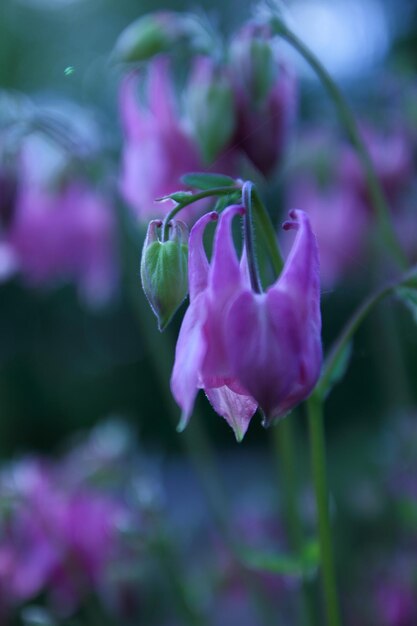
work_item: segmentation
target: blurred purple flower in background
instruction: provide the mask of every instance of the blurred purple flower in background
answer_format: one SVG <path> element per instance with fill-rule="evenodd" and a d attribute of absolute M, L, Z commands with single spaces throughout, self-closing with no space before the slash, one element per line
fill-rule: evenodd
<path fill-rule="evenodd" d="M 297 85 L 295 76 L 290 67 L 281 60 L 275 44 L 271 41 L 268 29 L 254 25 L 249 25 L 238 34 L 231 43 L 231 73 L 235 94 L 237 114 L 237 124 L 233 142 L 237 149 L 243 152 L 256 169 L 267 177 L 274 173 L 281 162 L 287 144 L 290 127 L 295 119 L 297 107 Z"/>
<path fill-rule="evenodd" d="M 83 164 L 79 162 L 77 171 L 76 157 L 44 134 L 36 133 L 26 136 L 14 149 L 15 153 L 2 168 L 0 175 L 1 204 L 0 209 L 0 277 L 4 280 L 17 273 L 30 286 L 51 286 L 65 282 L 76 283 L 81 300 L 92 305 L 100 305 L 109 299 L 116 287 L 118 275 L 118 266 L 116 244 L 116 225 L 112 207 L 107 199 L 86 178 L 82 170 Z"/>
<path fill-rule="evenodd" d="M 370 224 L 370 217 L 363 202 L 357 198 L 351 188 L 346 185 L 331 183 L 323 188 L 312 178 L 305 177 L 295 180 L 289 189 L 287 198 L 288 206 L 297 207 L 304 207 L 309 216 L 318 243 L 320 263 L 321 280 L 324 288 L 333 287 L 336 282 L 351 269 L 357 267 L 363 254 L 364 247 Z"/>

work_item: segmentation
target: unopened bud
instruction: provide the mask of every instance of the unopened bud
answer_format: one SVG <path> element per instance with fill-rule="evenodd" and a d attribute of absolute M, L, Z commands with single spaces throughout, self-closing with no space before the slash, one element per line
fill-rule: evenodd
<path fill-rule="evenodd" d="M 193 134 L 206 164 L 211 164 L 231 139 L 235 129 L 236 121 L 233 91 L 230 82 L 226 73 L 216 68 L 212 60 L 208 57 L 201 57 L 196 60 L 192 77 L 187 90 L 187 111 Z"/>
<path fill-rule="evenodd" d="M 118 60 L 126 62 L 137 62 L 147 60 L 159 53 L 165 52 L 184 35 L 181 15 L 174 12 L 162 11 L 145 15 L 136 20 L 127 27 L 120 35 L 116 43 L 114 50 L 114 57 Z"/>
<path fill-rule="evenodd" d="M 265 33 L 259 33 L 252 29 L 244 31 L 235 38 L 231 45 L 230 57 L 231 67 L 234 68 L 236 78 L 243 88 L 255 106 L 262 106 L 270 91 L 276 78 L 278 66 L 274 57 L 274 51 L 270 40 Z"/>
<path fill-rule="evenodd" d="M 175 219 L 170 222 L 169 237 L 168 241 L 161 241 L 158 232 L 162 225 L 161 220 L 152 220 L 149 225 L 142 253 L 141 264 L 141 277 L 143 289 L 151 307 L 158 320 L 158 326 L 160 331 L 164 330 L 188 293 L 188 229 L 185 223 Z"/>

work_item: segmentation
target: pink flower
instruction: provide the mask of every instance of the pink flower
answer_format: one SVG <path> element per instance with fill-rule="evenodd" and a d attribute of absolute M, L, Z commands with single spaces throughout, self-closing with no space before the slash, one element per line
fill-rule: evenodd
<path fill-rule="evenodd" d="M 268 32 L 258 31 L 258 26 L 250 25 L 241 32 L 232 43 L 232 66 L 238 122 L 233 142 L 265 177 L 271 175 L 280 163 L 287 143 L 289 131 L 296 112 L 297 104 L 297 83 L 291 69 L 279 59 Z"/>
<path fill-rule="evenodd" d="M 187 172 L 201 171 L 202 163 L 196 146 L 186 132 L 180 120 L 175 106 L 173 90 L 169 73 L 169 59 L 159 57 L 150 62 L 150 71 L 147 89 L 147 105 L 140 104 L 135 93 L 138 81 L 137 75 L 129 74 L 122 83 L 120 105 L 125 137 L 122 172 L 120 185 L 122 194 L 126 200 L 135 210 L 140 218 L 144 220 L 160 217 L 162 211 L 168 212 L 173 204 L 169 202 L 162 205 L 154 200 L 178 190 L 181 186 L 180 177 Z M 186 222 L 202 210 L 193 205 L 181 215 Z"/>
<path fill-rule="evenodd" d="M 391 203 L 395 201 L 405 184 L 411 180 L 413 175 L 413 158 L 412 145 L 404 131 L 396 130 L 383 134 L 368 126 L 361 127 L 361 133 L 377 175 L 388 198 Z M 368 194 L 366 179 L 363 167 L 353 147 L 347 145 L 342 152 L 339 165 L 340 177 L 351 189 L 355 191 L 372 207 Z"/>
<path fill-rule="evenodd" d="M 99 303 L 107 299 L 114 289 L 117 275 L 114 240 L 114 219 L 108 203 L 84 184 L 74 182 L 57 191 L 48 190 L 37 185 L 26 184 L 22 186 L 17 200 L 14 217 L 5 236 L 5 243 L 13 253 L 16 268 L 30 285 L 41 285 L 55 283 L 65 280 L 73 281 L 77 284 L 81 297 L 91 303 Z"/>
<path fill-rule="evenodd" d="M 245 391 L 230 371 L 222 329 L 223 318 L 233 297 L 242 289 L 246 279 L 237 262 L 223 265 L 224 245 L 228 247 L 233 245 L 230 230 L 230 224 L 234 216 L 243 212 L 242 207 L 233 205 L 224 211 L 217 229 L 212 262 L 209 266 L 203 244 L 203 235 L 206 225 L 218 217 L 215 212 L 204 215 L 195 225 L 190 233 L 189 246 L 189 283 L 190 305 L 184 317 L 177 343 L 175 362 L 171 380 L 171 388 L 174 396 L 182 410 L 181 428 L 185 427 L 190 417 L 198 389 L 203 388 L 216 411 L 225 418 L 234 431 L 238 441 L 242 438 L 257 407 L 256 403 Z"/>
<path fill-rule="evenodd" d="M 281 417 L 309 395 L 317 381 L 322 361 L 319 274 L 319 267 L 317 246 L 307 215 L 301 211 L 290 212 L 292 220 L 283 226 L 299 230 L 281 276 L 265 293 L 255 294 L 249 283 L 245 253 L 239 264 L 231 232 L 231 222 L 234 216 L 243 212 L 240 206 L 231 206 L 226 209 L 221 216 L 216 232 L 211 263 L 209 264 L 203 247 L 202 236 L 206 224 L 216 217 L 215 213 L 206 214 L 196 224 L 191 232 L 189 244 L 189 266 L 190 304 L 183 321 L 177 344 L 175 362 L 171 380 L 172 393 L 182 410 L 181 428 L 186 425 L 191 414 L 198 388 L 203 388 L 216 411 L 223 415 L 234 430 L 238 439 L 242 438 L 258 404 L 265 413 L 265 424 Z"/>
<path fill-rule="evenodd" d="M 298 177 L 293 183 L 288 194 L 288 206 L 305 206 L 309 216 L 313 230 L 316 236 L 319 250 L 321 281 L 325 287 L 332 287 L 346 272 L 357 264 L 363 252 L 366 236 L 369 230 L 370 221 L 368 213 L 364 204 L 347 185 L 334 183 L 321 189 L 312 177 Z"/>
<path fill-rule="evenodd" d="M 294 210 L 290 212 L 291 221 L 284 223 L 284 229 L 297 229 L 296 238 L 281 274 L 265 293 L 257 294 L 246 288 L 234 299 L 225 318 L 224 333 L 231 370 L 242 385 L 255 399 L 265 413 L 265 424 L 283 417 L 295 406 L 308 397 L 318 380 L 322 361 L 319 268 L 317 244 L 306 213 Z"/>

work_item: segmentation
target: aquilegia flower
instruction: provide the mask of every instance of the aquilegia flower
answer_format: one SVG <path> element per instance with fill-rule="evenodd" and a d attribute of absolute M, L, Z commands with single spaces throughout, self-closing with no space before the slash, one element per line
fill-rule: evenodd
<path fill-rule="evenodd" d="M 263 410 L 265 426 L 284 416 L 295 406 L 310 394 L 318 379 L 322 362 L 319 268 L 317 245 L 307 214 L 302 211 L 290 211 L 290 220 L 284 224 L 284 229 L 297 228 L 296 238 L 281 275 L 264 293 L 255 293 L 250 284 L 245 250 L 239 262 L 232 238 L 231 223 L 234 216 L 245 212 L 241 206 L 234 205 L 227 208 L 221 216 L 216 231 L 211 262 L 207 260 L 202 238 L 206 225 L 218 216 L 214 213 L 205 214 L 192 228 L 189 243 L 189 277 L 190 305 L 185 315 L 179 335 L 171 384 L 173 394 L 182 411 L 181 428 L 185 427 L 191 414 L 198 389 L 202 387 L 217 412 L 225 418 L 234 430 L 238 441 L 242 438 L 258 405 Z"/>

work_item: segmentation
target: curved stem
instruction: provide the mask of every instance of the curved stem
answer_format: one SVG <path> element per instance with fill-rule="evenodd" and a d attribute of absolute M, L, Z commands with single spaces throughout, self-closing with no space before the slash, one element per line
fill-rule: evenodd
<path fill-rule="evenodd" d="M 346 345 L 351 339 L 362 322 L 374 306 L 387 295 L 403 284 L 408 282 L 416 275 L 417 267 L 413 268 L 395 280 L 388 283 L 372 294 L 359 306 L 345 326 L 326 359 L 320 381 L 316 391 L 320 393 L 325 391 L 331 378 L 333 370 L 337 363 Z"/>
<path fill-rule="evenodd" d="M 371 159 L 359 132 L 355 118 L 339 88 L 325 68 L 311 50 L 289 29 L 279 20 L 274 20 L 275 31 L 301 54 L 318 76 L 333 102 L 337 110 L 339 117 L 356 152 L 363 168 L 369 193 L 377 215 L 380 230 L 385 244 L 400 267 L 405 268 L 407 264 L 407 260 L 392 226 L 389 207 L 373 166 Z"/>
<path fill-rule="evenodd" d="M 326 455 L 322 403 L 320 397 L 314 393 L 307 401 L 307 405 L 310 439 L 311 460 L 318 520 L 318 528 L 325 609 L 328 626 L 340 626 L 341 622 L 335 572 L 334 559 L 330 522 L 326 468 Z"/>
<path fill-rule="evenodd" d="M 169 222 L 184 208 L 199 200 L 209 197 L 230 195 L 237 191 L 240 191 L 240 187 L 226 186 L 228 187 L 218 187 L 202 191 L 196 194 L 190 194 L 189 199 L 185 198 L 172 209 L 166 216 L 163 221 L 162 234 L 162 239 L 164 242 L 168 238 Z"/>

